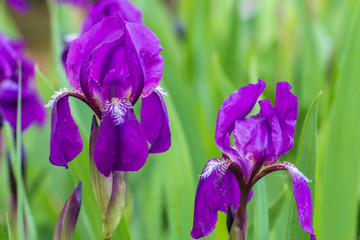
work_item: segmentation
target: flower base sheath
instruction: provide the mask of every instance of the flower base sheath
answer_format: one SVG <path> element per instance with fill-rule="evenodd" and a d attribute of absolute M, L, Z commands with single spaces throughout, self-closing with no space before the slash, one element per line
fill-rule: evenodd
<path fill-rule="evenodd" d="M 289 172 L 291 178 L 295 199 L 297 203 L 299 222 L 305 231 L 309 233 L 312 240 L 316 239 L 312 225 L 312 203 L 310 191 L 307 184 L 309 180 L 292 164 L 285 162 L 277 162 L 278 158 L 292 148 L 298 109 L 298 101 L 296 96 L 290 92 L 291 86 L 286 82 L 278 82 L 274 108 L 268 99 L 259 101 L 260 113 L 247 117 L 253 108 L 266 85 L 264 81 L 259 80 L 257 84 L 250 84 L 235 91 L 221 106 L 218 114 L 215 140 L 217 145 L 223 154 L 222 158 L 216 158 L 210 159 L 203 169 L 197 189 L 195 201 L 193 228 L 190 235 L 194 238 L 200 238 L 209 234 L 214 230 L 217 220 L 217 211 L 228 213 L 228 224 L 230 240 L 242 240 L 246 239 L 247 223 L 246 206 L 252 195 L 252 186 L 260 179 L 267 174 L 279 170 L 285 170 Z M 230 139 L 233 134 L 233 147 Z"/>

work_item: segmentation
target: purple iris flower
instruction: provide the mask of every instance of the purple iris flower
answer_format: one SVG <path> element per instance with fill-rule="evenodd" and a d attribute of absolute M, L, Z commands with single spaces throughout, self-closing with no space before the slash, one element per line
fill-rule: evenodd
<path fill-rule="evenodd" d="M 124 20 L 128 22 L 139 23 L 143 23 L 142 14 L 141 10 L 133 4 L 128 0 L 100 0 L 100 1 L 92 5 L 90 9 L 87 17 L 84 21 L 82 31 L 83 33 L 88 31 L 92 26 L 101 21 L 104 17 L 111 16 L 116 16 L 117 14 L 121 14 Z"/>
<path fill-rule="evenodd" d="M 193 228 L 190 235 L 194 238 L 204 237 L 212 232 L 216 224 L 218 211 L 228 212 L 235 217 L 231 221 L 230 239 L 245 239 L 247 224 L 246 207 L 252 187 L 256 182 L 268 173 L 279 170 L 286 170 L 290 173 L 295 198 L 297 203 L 300 224 L 306 232 L 311 233 L 311 239 L 316 239 L 312 225 L 312 203 L 310 191 L 307 184 L 309 180 L 293 165 L 287 162 L 277 162 L 278 158 L 292 148 L 298 109 L 298 101 L 296 96 L 290 92 L 291 86 L 286 82 L 278 82 L 274 108 L 268 99 L 258 101 L 261 109 L 258 114 L 246 117 L 252 110 L 266 85 L 264 81 L 259 80 L 257 84 L 250 84 L 237 90 L 226 99 L 220 109 L 218 114 L 215 140 L 217 145 L 223 154 L 222 158 L 214 158 L 209 160 L 202 172 L 196 194 L 195 203 Z M 231 146 L 230 137 L 233 133 L 233 146 Z"/>
<path fill-rule="evenodd" d="M 55 165 L 67 167 L 69 162 L 81 152 L 83 144 L 78 128 L 71 115 L 68 100 L 69 96 L 75 97 L 86 103 L 94 112 L 100 122 L 99 135 L 94 148 L 94 161 L 99 171 L 107 177 L 113 171 L 137 171 L 144 165 L 149 153 L 160 153 L 168 150 L 171 144 L 168 115 L 163 98 L 164 93 L 159 89 L 164 63 L 162 57 L 159 53 L 162 49 L 158 38 L 148 27 L 142 24 L 126 22 L 120 15 L 105 18 L 71 43 L 66 64 L 66 72 L 69 82 L 73 89 L 64 89 L 57 92 L 47 106 L 52 108 L 50 152 L 50 162 Z M 135 116 L 133 106 L 142 97 L 141 125 Z M 151 144 L 150 149 L 147 142 Z"/>
<path fill-rule="evenodd" d="M 9 6 L 14 10 L 19 13 L 25 13 L 29 10 L 30 4 L 28 0 L 5 0 L 5 1 L 7 4 Z"/>
<path fill-rule="evenodd" d="M 21 70 L 22 90 L 21 94 L 22 106 L 21 130 L 24 130 L 33 123 L 43 124 L 45 120 L 45 112 L 42 106 L 43 104 L 39 97 L 35 88 L 35 84 L 34 79 L 35 79 L 34 64 L 24 53 L 24 49 L 25 45 L 23 41 L 12 39 L 4 35 L 0 34 L 0 118 L 3 118 L 7 121 L 14 130 L 16 129 L 17 110 L 18 84 L 19 75 L 18 74 L 18 64 L 21 63 Z"/>
<path fill-rule="evenodd" d="M 91 4 L 91 0 L 57 0 L 58 3 L 64 3 L 71 4 L 75 6 L 82 7 L 84 7 L 90 4 Z"/>

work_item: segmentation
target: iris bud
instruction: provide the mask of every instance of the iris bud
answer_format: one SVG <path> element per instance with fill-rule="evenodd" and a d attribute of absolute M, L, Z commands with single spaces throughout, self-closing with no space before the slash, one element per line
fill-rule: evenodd
<path fill-rule="evenodd" d="M 81 181 L 80 181 L 77 187 L 75 187 L 70 197 L 69 198 L 66 202 L 63 209 L 62 210 L 57 222 L 54 233 L 53 240 L 63 240 L 72 239 L 72 237 L 78 217 L 81 205 L 81 199 L 82 185 Z"/>

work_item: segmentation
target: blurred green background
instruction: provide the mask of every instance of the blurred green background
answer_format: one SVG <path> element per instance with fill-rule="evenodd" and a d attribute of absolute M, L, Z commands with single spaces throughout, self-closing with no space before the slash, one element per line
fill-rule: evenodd
<path fill-rule="evenodd" d="M 203 167 L 209 158 L 222 156 L 214 141 L 217 112 L 224 99 L 237 89 L 260 78 L 266 81 L 267 87 L 261 97 L 274 100 L 277 81 L 289 81 L 299 99 L 299 113 L 294 148 L 280 159 L 294 163 L 309 178 L 313 199 L 315 232 L 319 240 L 359 239 L 359 205 L 360 187 L 359 183 L 360 125 L 360 11 L 358 0 L 320 0 L 314 1 L 286 0 L 133 0 L 143 11 L 145 23 L 160 39 L 163 49 L 162 53 L 165 63 L 162 85 L 170 95 L 165 99 L 169 113 L 172 136 L 172 146 L 167 153 L 151 155 L 141 171 L 129 173 L 129 181 L 126 210 L 113 239 L 171 239 L 190 239 L 196 187 Z M 84 142 L 83 152 L 70 164 L 69 170 L 53 166 L 48 162 L 50 131 L 49 121 L 43 129 L 33 126 L 23 134 L 28 160 L 26 171 L 27 198 L 31 209 L 34 228 L 29 229 L 31 238 L 51 239 L 58 215 L 78 180 L 83 180 L 83 200 L 78 222 L 73 239 L 101 239 L 101 217 L 92 192 L 88 161 L 88 143 L 92 113 L 84 104 L 73 100 L 72 113 L 81 128 Z M 31 11 L 25 15 L 18 15 L 6 7 L 4 1 L 0 1 L 0 31 L 14 37 L 24 37 L 28 43 L 27 53 L 38 62 L 40 70 L 37 75 L 38 87 L 46 103 L 55 90 L 68 85 L 60 60 L 62 39 L 65 34 L 79 31 L 87 9 L 77 9 L 70 6 L 58 6 L 48 1 L 33 1 Z M 248 207 L 249 222 L 248 239 L 310 239 L 299 226 L 290 180 L 287 172 L 276 172 L 264 178 L 254 187 L 255 194 Z M 7 214 L 10 218 L 8 166 L 3 152 L 0 162 L 0 239 L 7 239 Z M 227 239 L 226 215 L 220 212 L 216 230 L 204 239 Z"/>

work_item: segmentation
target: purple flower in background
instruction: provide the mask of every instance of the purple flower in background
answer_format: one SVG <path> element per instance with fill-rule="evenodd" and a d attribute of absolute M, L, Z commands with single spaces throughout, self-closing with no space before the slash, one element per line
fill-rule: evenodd
<path fill-rule="evenodd" d="M 306 232 L 311 233 L 311 239 L 316 239 L 312 225 L 312 203 L 310 191 L 307 184 L 309 180 L 293 165 L 287 162 L 276 162 L 280 156 L 286 153 L 292 148 L 298 109 L 298 101 L 296 96 L 290 92 L 291 86 L 286 82 L 278 82 L 274 108 L 268 99 L 258 101 L 261 109 L 257 115 L 246 117 L 252 110 L 266 85 L 264 81 L 259 80 L 257 84 L 250 84 L 237 90 L 226 99 L 220 109 L 218 114 L 215 140 L 217 145 L 223 154 L 222 158 L 210 159 L 203 169 L 196 194 L 195 203 L 193 228 L 190 235 L 194 238 L 204 237 L 212 232 L 216 224 L 218 211 L 229 212 L 234 218 L 229 230 L 231 239 L 245 239 L 247 224 L 246 207 L 252 187 L 259 179 L 271 172 L 279 170 L 287 170 L 290 174 L 298 211 L 300 224 Z M 230 135 L 233 134 L 233 147 L 231 147 Z"/>
<path fill-rule="evenodd" d="M 127 0 L 102 0 L 92 5 L 87 16 L 87 17 L 84 21 L 82 29 L 82 34 L 90 30 L 95 24 L 99 22 L 105 17 L 112 16 L 121 15 L 126 22 L 143 23 L 141 10 L 129 1 Z M 62 61 L 65 67 L 68 52 L 70 45 L 70 43 L 78 37 L 78 35 L 74 33 L 64 36 L 64 49 L 62 55 Z"/>
<path fill-rule="evenodd" d="M 91 4 L 91 0 L 57 0 L 58 3 L 62 3 L 71 4 L 75 6 L 82 7 L 83 7 L 87 6 Z"/>
<path fill-rule="evenodd" d="M 5 0 L 5 1 L 9 7 L 10 6 L 11 8 L 19 13 L 26 13 L 29 9 L 30 5 L 28 0 Z"/>
<path fill-rule="evenodd" d="M 118 14 L 122 15 L 123 19 L 127 22 L 139 23 L 143 23 L 141 10 L 133 4 L 128 0 L 100 0 L 100 1 L 92 5 L 89 11 L 88 15 L 83 24 L 82 33 L 87 32 L 92 26 L 101 21 L 104 17 L 111 16 L 115 16 Z"/>
<path fill-rule="evenodd" d="M 22 90 L 21 94 L 22 104 L 22 108 L 21 129 L 24 130 L 34 122 L 39 124 L 43 124 L 45 120 L 45 112 L 42 106 L 42 102 L 39 97 L 35 88 L 35 84 L 34 80 L 35 76 L 34 69 L 34 64 L 24 53 L 24 49 L 25 45 L 23 41 L 12 39 L 4 35 L 0 34 L 0 118 L 4 118 L 15 131 L 16 127 L 17 111 L 18 81 L 19 76 L 18 73 L 18 64 L 21 63 L 21 70 Z"/>
<path fill-rule="evenodd" d="M 162 93 L 159 88 L 163 70 L 163 57 L 158 53 L 162 50 L 159 40 L 149 28 L 141 24 L 125 22 L 121 16 L 104 17 L 104 19 L 71 43 L 66 64 L 66 71 L 69 82 L 73 89 L 64 89 L 57 92 L 47 106 L 52 108 L 50 152 L 50 162 L 55 165 L 67 167 L 67 164 L 81 152 L 83 143 L 77 126 L 71 116 L 68 100 L 69 96 L 75 97 L 86 103 L 94 112 L 100 122 L 99 134 L 94 149 L 94 161 L 99 171 L 107 177 L 113 171 L 137 171 L 144 165 L 149 153 L 159 153 L 168 150 L 170 146 L 170 133 L 168 116 Z M 141 125 L 135 116 L 133 106 L 142 97 Z M 149 149 L 148 142 L 152 145 Z"/>

